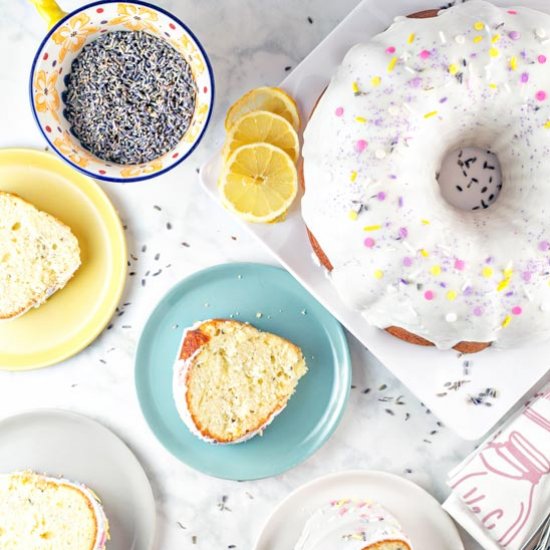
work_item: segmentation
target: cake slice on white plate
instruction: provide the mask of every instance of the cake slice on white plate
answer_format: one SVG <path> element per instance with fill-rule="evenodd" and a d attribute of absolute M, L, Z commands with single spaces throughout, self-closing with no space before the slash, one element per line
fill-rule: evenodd
<path fill-rule="evenodd" d="M 54 293 L 65 286 L 80 266 L 80 251 L 77 239 L 68 227 L 51 215 L 41 211 L 16 195 L 0 191 L 0 320 L 12 319 L 22 315 L 34 307 L 39 307 Z"/>
<path fill-rule="evenodd" d="M 98 497 L 87 487 L 82 484 L 59 478 L 49 477 L 28 471 L 0 475 L 0 549 L 5 550 L 105 550 L 109 535 L 109 524 Z"/>
<path fill-rule="evenodd" d="M 176 406 L 183 421 L 194 434 L 206 441 L 214 443 L 239 443 L 261 433 L 285 407 L 295 391 L 299 380 L 308 370 L 301 349 L 289 341 L 271 333 L 263 332 L 248 324 L 230 320 L 217 319 L 200 322 L 184 332 L 174 369 L 173 390 Z"/>

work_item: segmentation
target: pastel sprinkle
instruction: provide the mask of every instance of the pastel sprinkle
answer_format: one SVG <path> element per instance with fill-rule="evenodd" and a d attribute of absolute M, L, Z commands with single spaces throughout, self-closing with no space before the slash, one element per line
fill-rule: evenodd
<path fill-rule="evenodd" d="M 455 64 L 450 64 L 448 67 L 448 71 L 451 75 L 455 75 L 458 71 L 458 66 Z"/>
<path fill-rule="evenodd" d="M 390 54 L 394 54 L 396 50 L 395 47 L 391 46 L 386 49 L 386 53 Z"/>
<path fill-rule="evenodd" d="M 431 55 L 429 51 L 427 50 L 423 50 L 419 53 L 419 57 L 422 59 L 428 59 L 430 56 Z"/>
<path fill-rule="evenodd" d="M 512 319 L 513 318 L 509 315 L 507 315 L 504 319 L 501 324 L 502 327 L 505 328 L 509 325 Z"/>
<path fill-rule="evenodd" d="M 465 266 L 465 262 L 463 260 L 457 259 L 456 259 L 454 263 L 454 268 L 460 271 L 464 270 Z"/>
<path fill-rule="evenodd" d="M 336 107 L 335 114 L 338 118 L 339 117 L 343 116 L 344 112 L 344 108 L 342 107 L 338 107 L 337 109 Z"/>
<path fill-rule="evenodd" d="M 434 292 L 430 290 L 427 290 L 424 294 L 424 298 L 429 301 L 433 300 L 435 296 Z"/>
<path fill-rule="evenodd" d="M 452 323 L 456 322 L 458 318 L 456 313 L 452 312 L 450 312 L 446 314 L 445 319 L 448 323 Z"/>
<path fill-rule="evenodd" d="M 406 227 L 402 227 L 400 228 L 399 229 L 399 234 L 400 238 L 404 239 L 405 238 L 408 236 L 408 231 Z"/>
<path fill-rule="evenodd" d="M 522 314 L 522 308 L 520 306 L 516 306 L 512 308 L 512 314 L 517 316 Z"/>
<path fill-rule="evenodd" d="M 413 43 L 415 38 L 415 34 L 413 33 L 411 33 L 408 38 L 407 40 L 408 44 L 412 44 Z"/>
<path fill-rule="evenodd" d="M 481 307 L 477 306 L 473 309 L 473 314 L 478 317 L 483 315 L 483 310 Z"/>
<path fill-rule="evenodd" d="M 494 34 L 496 35 L 493 35 L 492 39 L 492 43 L 497 43 L 500 39 L 500 35 L 498 34 Z"/>
<path fill-rule="evenodd" d="M 384 275 L 384 272 L 381 270 L 378 269 L 374 271 L 374 277 L 377 279 L 382 279 Z"/>
<path fill-rule="evenodd" d="M 363 152 L 366 148 L 368 144 L 366 140 L 362 139 L 356 141 L 355 147 L 358 152 Z"/>
<path fill-rule="evenodd" d="M 517 11 L 512 9 L 508 10 L 507 9 L 507 13 L 512 15 L 516 15 L 517 13 Z"/>
<path fill-rule="evenodd" d="M 541 241 L 538 246 L 539 250 L 544 251 L 548 251 L 550 248 L 550 243 L 547 241 Z"/>
<path fill-rule="evenodd" d="M 484 268 L 483 266 L 482 273 L 481 271 L 483 277 L 488 278 L 492 277 L 493 273 L 493 269 L 487 266 L 485 266 Z"/>
<path fill-rule="evenodd" d="M 358 213 L 356 211 L 352 210 L 348 213 L 349 220 L 356 221 L 358 217 Z"/>
<path fill-rule="evenodd" d="M 508 35 L 511 40 L 518 40 L 520 37 L 521 36 L 519 32 L 514 30 L 512 31 L 510 31 Z"/>
<path fill-rule="evenodd" d="M 522 278 L 525 282 L 529 282 L 530 281 L 532 276 L 531 272 L 527 271 L 526 271 L 522 273 Z"/>
<path fill-rule="evenodd" d="M 372 86 L 376 87 L 380 85 L 382 80 L 380 76 L 374 76 L 373 78 L 372 76 L 371 82 Z"/>
<path fill-rule="evenodd" d="M 474 23 L 473 28 L 478 31 L 480 31 L 484 29 L 485 27 L 484 23 L 480 21 L 478 21 Z"/>
<path fill-rule="evenodd" d="M 405 257 L 403 260 L 403 264 L 405 267 L 409 267 L 413 264 L 413 260 L 409 257 Z"/>
<path fill-rule="evenodd" d="M 386 193 L 382 191 L 377 194 L 378 201 L 384 201 L 386 198 Z"/>
<path fill-rule="evenodd" d="M 364 246 L 368 248 L 373 248 L 375 244 L 375 240 L 369 237 L 364 240 Z"/>
<path fill-rule="evenodd" d="M 430 270 L 431 274 L 435 276 L 439 276 L 441 273 L 441 267 L 438 265 L 433 265 Z"/>
<path fill-rule="evenodd" d="M 352 89 L 355 94 L 359 93 L 360 90 L 359 87 L 358 83 L 354 81 L 352 84 Z"/>
<path fill-rule="evenodd" d="M 356 116 L 355 119 L 355 121 L 359 123 L 364 124 L 367 122 L 367 119 L 361 116 Z"/>
<path fill-rule="evenodd" d="M 357 179 L 358 174 L 357 171 L 352 171 L 350 175 L 350 180 L 351 182 L 355 182 Z"/>
<path fill-rule="evenodd" d="M 520 79 L 521 83 L 527 83 L 529 80 L 529 74 L 525 72 L 523 74 L 522 72 Z"/>
<path fill-rule="evenodd" d="M 453 290 L 449 290 L 446 295 L 446 297 L 449 301 L 453 301 L 455 300 L 457 296 L 457 292 Z"/>
<path fill-rule="evenodd" d="M 429 253 L 425 249 L 421 249 L 420 252 L 421 255 L 425 258 L 429 257 Z"/>
<path fill-rule="evenodd" d="M 424 225 L 429 225 L 430 223 L 430 221 L 426 219 L 422 219 L 421 222 Z"/>
<path fill-rule="evenodd" d="M 490 83 L 489 86 L 489 88 L 495 90 L 497 89 L 497 85 L 494 83 Z"/>
<path fill-rule="evenodd" d="M 547 57 L 544 55 L 539 55 L 537 58 L 538 62 L 541 64 L 545 64 L 547 60 Z"/>
<path fill-rule="evenodd" d="M 509 61 L 509 66 L 511 70 L 516 70 L 517 68 L 518 63 L 517 62 L 517 58 L 514 56 L 512 56 Z"/>
<path fill-rule="evenodd" d="M 497 287 L 497 291 L 500 292 L 509 286 L 510 278 L 508 277 L 506 277 L 498 283 Z"/>
<path fill-rule="evenodd" d="M 550 129 L 550 119 L 546 121 L 544 125 L 545 130 L 546 129 Z"/>
<path fill-rule="evenodd" d="M 393 71 L 398 61 L 398 59 L 397 57 L 393 57 L 388 65 L 387 70 L 389 73 Z"/>
<path fill-rule="evenodd" d="M 545 91 L 541 90 L 539 90 L 536 94 L 535 96 L 538 101 L 542 101 L 546 100 L 547 96 L 547 94 Z"/>
<path fill-rule="evenodd" d="M 383 227 L 380 225 L 369 225 L 371 226 L 366 226 L 362 229 L 365 231 L 370 232 L 379 230 Z"/>
<path fill-rule="evenodd" d="M 492 57 L 498 57 L 500 53 L 498 49 L 494 47 L 491 47 L 489 50 L 489 55 Z"/>
<path fill-rule="evenodd" d="M 438 111 L 432 111 L 425 114 L 424 113 L 424 118 L 427 119 L 428 119 L 437 115 Z"/>
<path fill-rule="evenodd" d="M 478 43 L 482 41 L 483 40 L 483 36 L 479 35 L 477 35 L 473 38 L 473 42 L 476 43 Z"/>

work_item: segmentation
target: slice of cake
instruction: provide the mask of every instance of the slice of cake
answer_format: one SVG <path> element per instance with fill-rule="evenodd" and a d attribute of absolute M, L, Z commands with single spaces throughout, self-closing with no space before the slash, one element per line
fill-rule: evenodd
<path fill-rule="evenodd" d="M 12 319 L 25 313 L 32 308 L 40 306 L 54 293 L 66 285 L 80 265 L 80 252 L 77 239 L 68 227 L 49 214 L 42 212 L 16 195 L 0 192 L 0 319 Z"/>
<path fill-rule="evenodd" d="M 345 499 L 332 501 L 313 514 L 306 524 L 299 540 L 293 550 L 412 550 L 412 544 L 404 533 L 398 521 L 384 508 L 380 504 L 369 501 Z"/>
<path fill-rule="evenodd" d="M 0 548 L 4 550 L 104 550 L 109 539 L 109 525 L 98 497 L 88 488 L 81 484 L 62 479 L 48 477 L 30 472 L 0 475 Z"/>
<path fill-rule="evenodd" d="M 173 389 L 176 406 L 182 419 L 192 432 L 204 440 L 215 443 L 236 443 L 244 441 L 261 432 L 285 407 L 296 388 L 298 381 L 307 371 L 305 360 L 299 347 L 276 335 L 260 331 L 251 325 L 231 320 L 217 320 L 203 321 L 185 331 L 174 370 Z"/>

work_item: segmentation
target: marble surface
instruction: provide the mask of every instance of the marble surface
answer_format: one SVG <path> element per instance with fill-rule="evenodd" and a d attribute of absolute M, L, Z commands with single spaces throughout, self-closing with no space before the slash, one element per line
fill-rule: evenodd
<path fill-rule="evenodd" d="M 20 373 L 0 372 L 0 418 L 36 407 L 57 407 L 77 411 L 100 420 L 126 441 L 143 464 L 152 484 L 158 507 L 158 549 L 166 550 L 231 548 L 249 550 L 271 510 L 289 492 L 309 480 L 328 473 L 353 468 L 378 469 L 402 475 L 420 484 L 441 501 L 447 494 L 445 474 L 473 449 L 474 443 L 462 441 L 442 425 L 353 338 L 349 338 L 354 363 L 353 384 L 349 406 L 341 424 L 332 439 L 310 460 L 277 479 L 240 483 L 211 479 L 181 464 L 159 445 L 141 415 L 133 385 L 133 358 L 140 332 L 149 313 L 164 293 L 181 278 L 209 265 L 235 261 L 274 262 L 267 252 L 228 215 L 224 215 L 203 192 L 198 183 L 196 171 L 222 141 L 223 116 L 228 105 L 244 91 L 259 84 L 277 84 L 355 5 L 358 0 L 261 0 L 163 0 L 157 2 L 186 21 L 202 41 L 213 62 L 217 87 L 216 113 L 206 137 L 192 157 L 170 173 L 151 181 L 126 185 L 103 184 L 126 225 L 131 262 L 126 291 L 111 326 L 87 350 L 60 365 L 40 371 Z M 23 146 L 45 149 L 45 144 L 34 124 L 27 98 L 28 73 L 34 53 L 45 32 L 45 25 L 27 1 L 0 1 L 0 147 Z M 66 0 L 61 3 L 67 11 L 85 2 Z M 467 550 L 480 548 L 464 536 Z"/>

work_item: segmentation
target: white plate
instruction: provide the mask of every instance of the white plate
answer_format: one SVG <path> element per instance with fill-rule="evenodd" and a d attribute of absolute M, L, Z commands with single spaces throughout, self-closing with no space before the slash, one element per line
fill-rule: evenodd
<path fill-rule="evenodd" d="M 475 440 L 481 438 L 525 396 L 549 370 L 550 343 L 502 352 L 492 349 L 467 357 L 472 364 L 468 378 L 471 382 L 444 397 L 437 397 L 444 389 L 444 383 L 464 379 L 463 360 L 455 351 L 443 351 L 411 345 L 400 341 L 368 325 L 358 312 L 351 310 L 343 304 L 323 270 L 314 263 L 297 200 L 285 223 L 269 225 L 245 224 L 251 232 L 267 246 L 283 266 L 424 403 L 449 427 L 465 439 Z M 364 41 L 388 27 L 395 16 L 408 14 L 443 4 L 441 0 L 409 0 L 405 3 L 401 0 L 365 0 L 280 84 L 296 98 L 300 106 L 304 120 L 349 48 L 355 44 Z M 201 180 L 207 191 L 219 202 L 217 182 L 221 162 L 219 153 L 201 168 Z M 489 387 L 497 388 L 499 396 L 490 407 L 473 406 L 468 400 L 468 395 L 475 395 Z M 550 6 L 546 0 L 524 0 L 520 3 L 550 13 Z M 494 0 L 496 4 L 510 6 L 521 2 Z"/>
<path fill-rule="evenodd" d="M 301 487 L 289 495 L 274 511 L 266 523 L 253 550 L 292 550 L 300 535 L 305 523 L 314 512 L 329 501 L 347 498 L 373 500 L 378 502 L 394 515 L 410 538 L 415 548 L 422 549 L 453 550 L 464 550 L 463 544 L 453 522 L 433 497 L 414 483 L 394 475 L 376 471 L 350 471 L 330 475 L 313 481 Z"/>
<path fill-rule="evenodd" d="M 28 469 L 53 476 L 60 476 L 86 484 L 100 497 L 110 524 L 111 540 L 108 544 L 109 550 L 149 550 L 153 547 L 156 515 L 152 489 L 142 467 L 127 446 L 109 430 L 95 421 L 75 413 L 58 410 L 45 409 L 33 411 L 10 417 L 0 422 L 0 473 L 6 473 Z"/>

